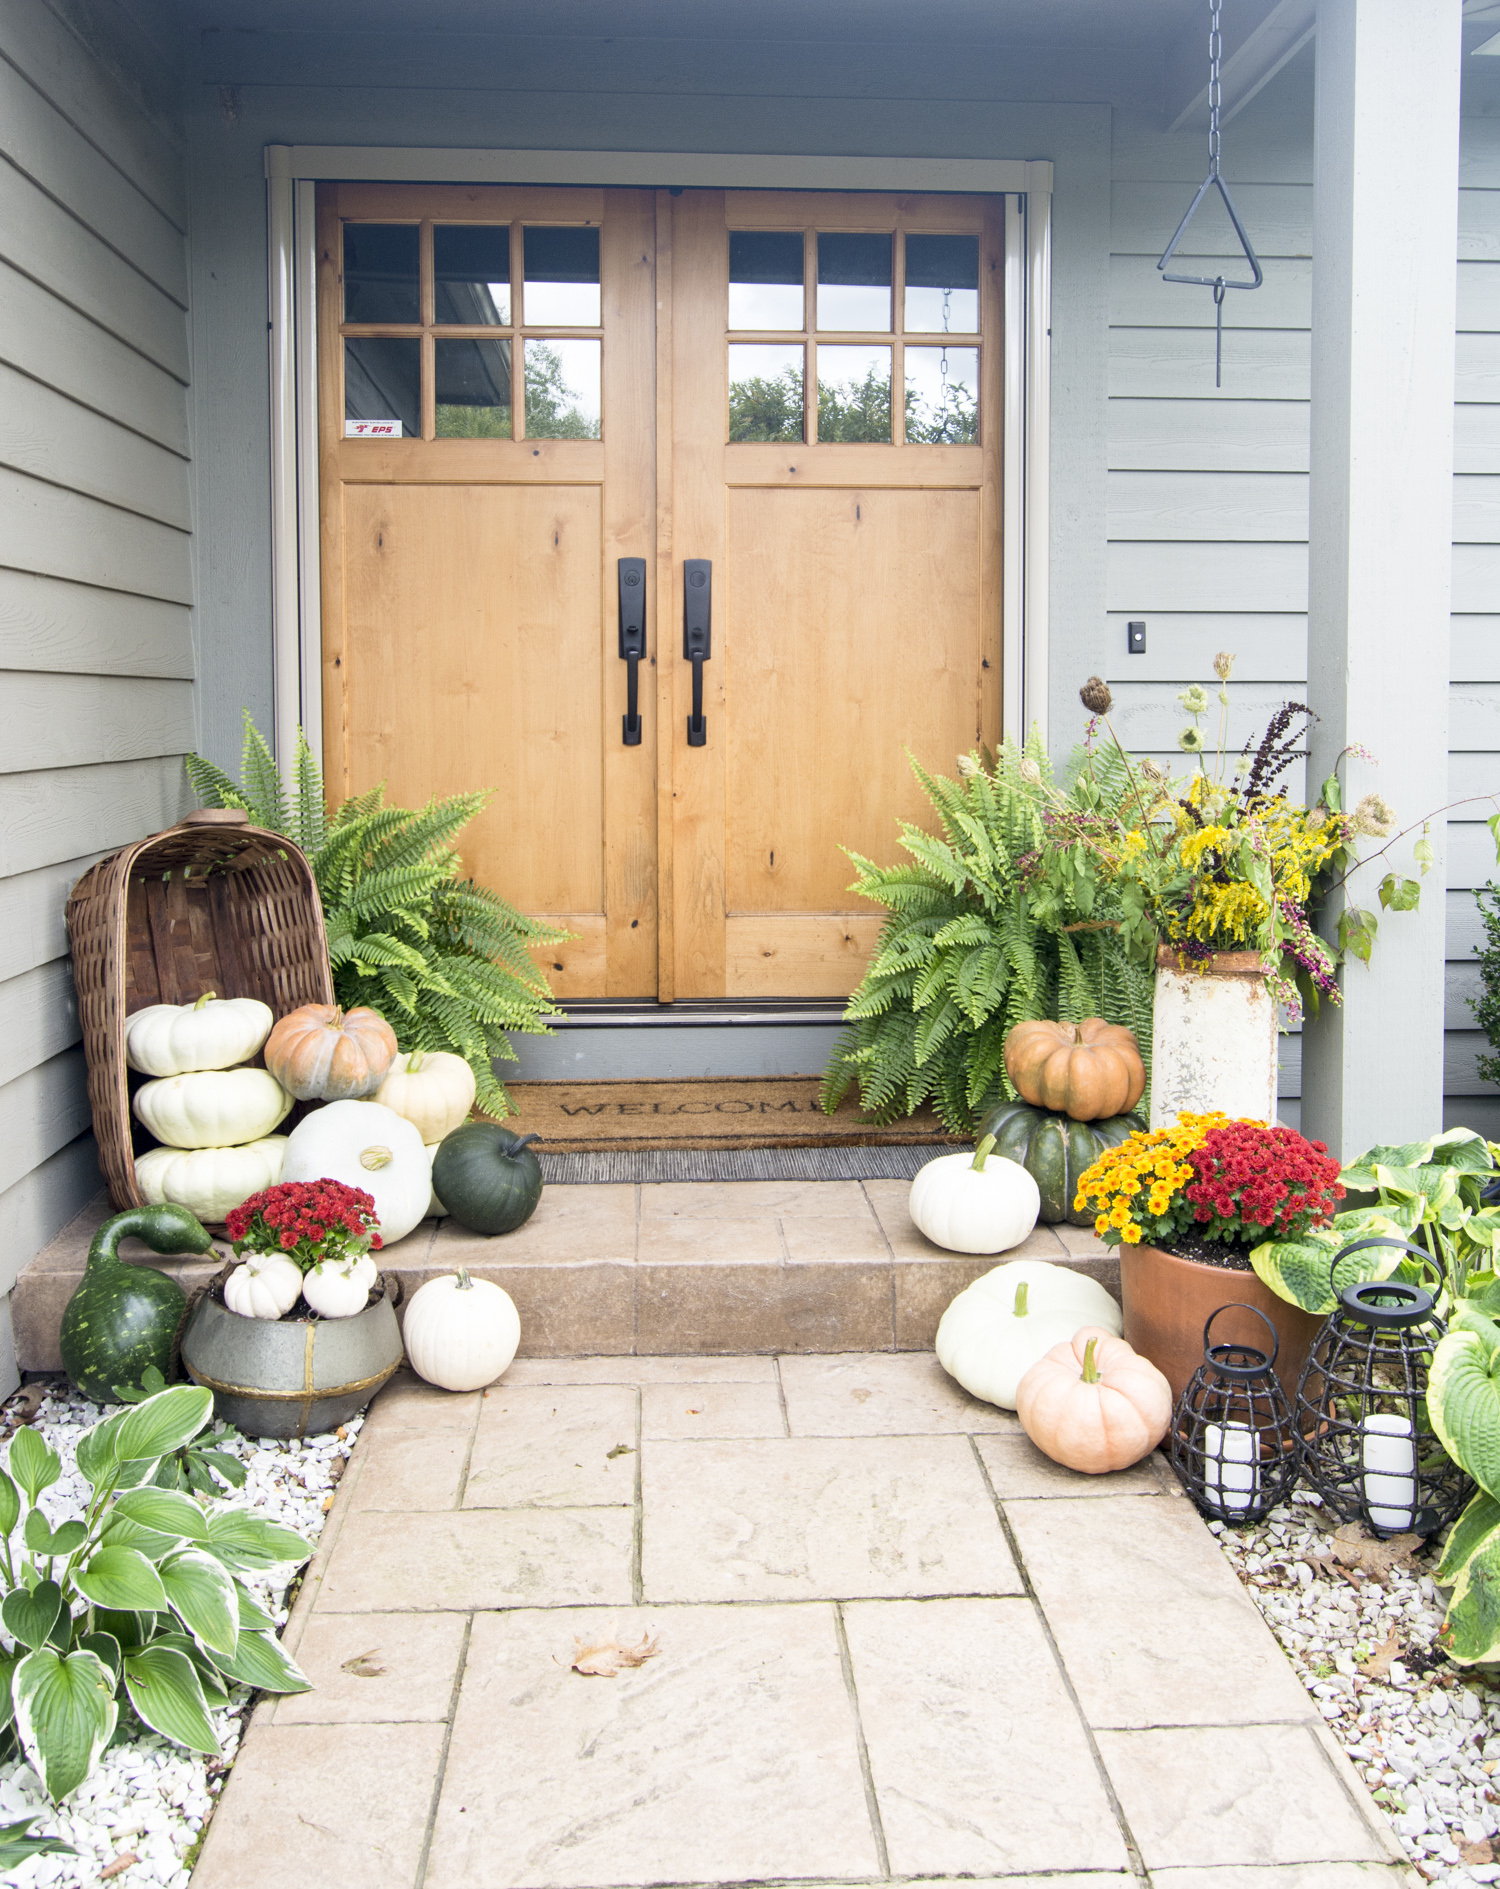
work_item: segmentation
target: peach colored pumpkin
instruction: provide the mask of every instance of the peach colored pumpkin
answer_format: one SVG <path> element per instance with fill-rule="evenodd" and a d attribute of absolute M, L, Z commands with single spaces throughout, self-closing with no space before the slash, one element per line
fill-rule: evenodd
<path fill-rule="evenodd" d="M 1100 1327 L 1084 1326 L 1069 1341 L 1055 1345 L 1022 1376 L 1016 1392 L 1016 1410 L 1027 1436 L 1052 1460 L 1088 1475 L 1125 1469 L 1148 1455 L 1164 1437 L 1172 1418 L 1173 1400 L 1169 1383 L 1157 1367 L 1122 1340 Z"/>
<path fill-rule="evenodd" d="M 389 1024 L 373 1010 L 358 1007 L 346 1013 L 337 1006 L 309 1004 L 292 1011 L 276 1023 L 264 1045 L 265 1066 L 296 1099 L 333 1101 L 360 1098 L 372 1094 L 383 1082 L 397 1053 L 397 1039 Z"/>
<path fill-rule="evenodd" d="M 1019 1023 L 1008 1034 L 1004 1048 L 1005 1072 L 1021 1097 L 1030 1104 L 1063 1113 L 1077 1121 L 1094 1121 L 1128 1113 L 1142 1099 L 1147 1077 L 1136 1039 L 1128 1028 L 1091 1017 L 1078 1024 L 1042 1020 Z"/>

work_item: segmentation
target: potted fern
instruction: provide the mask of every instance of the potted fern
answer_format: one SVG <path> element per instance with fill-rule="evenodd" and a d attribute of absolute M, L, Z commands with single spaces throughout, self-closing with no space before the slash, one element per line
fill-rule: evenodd
<path fill-rule="evenodd" d="M 196 753 L 185 760 L 190 781 L 204 807 L 243 809 L 257 825 L 293 839 L 312 863 L 325 918 L 335 993 L 341 1008 L 374 1008 L 392 1024 L 402 1051 L 452 1051 L 467 1061 L 475 1077 L 477 1108 L 500 1118 L 515 1112 L 494 1067 L 497 1059 L 516 1060 L 508 1033 L 546 1034 L 548 1017 L 559 1015 L 545 980 L 528 955 L 530 946 L 558 942 L 570 934 L 525 917 L 492 890 L 460 876 L 456 836 L 492 797 L 485 791 L 434 799 L 418 810 L 387 807 L 382 786 L 346 800 L 331 816 L 326 813 L 321 769 L 300 728 L 289 785 L 247 710 L 240 783 Z"/>

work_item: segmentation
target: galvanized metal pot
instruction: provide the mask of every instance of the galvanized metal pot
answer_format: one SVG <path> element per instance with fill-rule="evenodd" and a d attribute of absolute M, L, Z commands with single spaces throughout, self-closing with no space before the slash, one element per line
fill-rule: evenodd
<path fill-rule="evenodd" d="M 182 1363 L 192 1380 L 213 1390 L 215 1413 L 250 1437 L 285 1438 L 332 1430 L 362 1409 L 400 1364 L 404 1349 L 389 1288 L 382 1278 L 379 1298 L 358 1315 L 339 1319 L 256 1320 L 230 1312 L 212 1291 L 201 1296 L 191 1316 L 181 1344 Z"/>

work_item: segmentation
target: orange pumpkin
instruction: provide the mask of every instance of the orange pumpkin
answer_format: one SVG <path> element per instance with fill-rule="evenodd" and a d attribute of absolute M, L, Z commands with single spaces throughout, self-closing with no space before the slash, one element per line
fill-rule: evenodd
<path fill-rule="evenodd" d="M 1016 1394 L 1016 1411 L 1027 1436 L 1052 1460 L 1088 1475 L 1125 1469 L 1148 1455 L 1163 1438 L 1172 1419 L 1173 1401 L 1170 1385 L 1161 1371 L 1124 1341 L 1100 1327 L 1084 1326 L 1067 1342 L 1053 1346 L 1021 1377 Z"/>
<path fill-rule="evenodd" d="M 265 1066 L 291 1094 L 301 1100 L 343 1100 L 371 1095 L 384 1080 L 397 1053 L 397 1039 L 389 1024 L 373 1010 L 358 1007 L 346 1013 L 336 1006 L 309 1004 L 294 1010 L 277 1022 L 264 1045 Z"/>
<path fill-rule="evenodd" d="M 1146 1086 L 1146 1072 L 1135 1037 L 1128 1028 L 1091 1017 L 1078 1024 L 1035 1020 L 1015 1025 L 1005 1040 L 1004 1057 L 1007 1074 L 1019 1095 L 1030 1104 L 1066 1114 L 1075 1121 L 1100 1120 L 1130 1112 L 1140 1100 Z"/>

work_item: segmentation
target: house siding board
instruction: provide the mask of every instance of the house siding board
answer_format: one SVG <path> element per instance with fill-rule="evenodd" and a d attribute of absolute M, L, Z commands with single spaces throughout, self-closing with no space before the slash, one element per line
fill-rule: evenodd
<path fill-rule="evenodd" d="M 1233 746 L 1285 696 L 1301 694 L 1306 674 L 1306 572 L 1312 142 L 1311 63 L 1305 55 L 1232 122 L 1225 139 L 1225 170 L 1250 235 L 1267 266 L 1264 289 L 1226 298 L 1222 388 L 1213 388 L 1213 304 L 1206 290 L 1162 283 L 1155 265 L 1205 168 L 1200 138 L 1164 135 L 1146 118 L 1118 112 L 1113 137 L 1109 371 L 1109 657 L 1103 672 L 1115 687 L 1121 729 L 1132 748 L 1172 757 L 1182 716 L 1174 695 L 1188 681 L 1208 682 L 1217 649 L 1237 652 Z M 1450 777 L 1452 796 L 1500 791 L 1500 246 L 1500 126 L 1465 120 L 1459 212 Z M 1500 1091 L 1479 1082 L 1474 1063 L 1485 1048 L 1467 1001 L 1478 984 L 1472 955 L 1482 935 L 1470 888 L 1493 872 L 1493 843 L 1472 809 L 1450 822 L 1447 849 L 1447 982 L 1445 1072 L 1450 1116 L 1500 1134 Z M 1184 247 L 1205 257 L 1232 254 L 1222 219 Z M 1301 1053 L 1290 1040 L 1283 1045 L 1282 1097 L 1297 1096 Z M 1135 617 L 1148 621 L 1148 656 L 1126 656 L 1124 624 Z"/>
<path fill-rule="evenodd" d="M 0 679 L 8 737 L 0 778 L 0 1295 L 31 1255 L 99 1188 L 63 913 L 71 884 L 101 854 L 173 821 L 188 805 L 180 756 L 194 743 L 190 466 L 189 462 L 186 201 L 181 141 L 147 101 L 164 68 L 136 10 L 92 9 L 94 0 L 12 0 L 0 15 Z M 8 1309 L 0 1297 L 0 1391 L 9 1381 Z"/>

